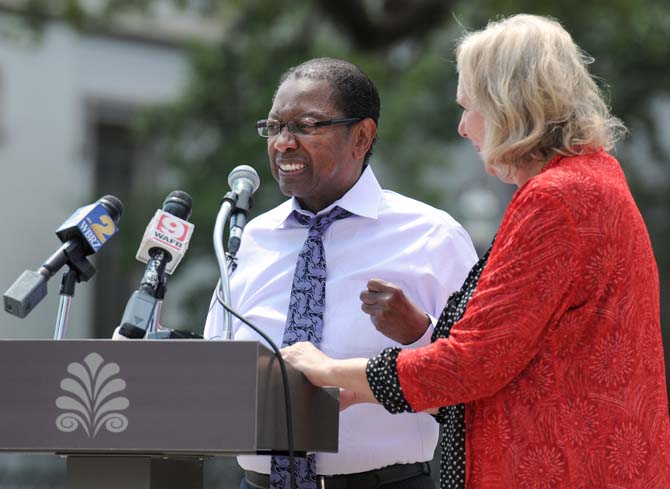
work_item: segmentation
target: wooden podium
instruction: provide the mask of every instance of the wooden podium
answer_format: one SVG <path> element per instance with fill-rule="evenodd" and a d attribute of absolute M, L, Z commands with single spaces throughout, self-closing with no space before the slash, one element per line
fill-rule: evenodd
<path fill-rule="evenodd" d="M 288 447 L 284 396 L 279 365 L 272 352 L 259 342 L 231 342 L 188 340 L 75 340 L 53 341 L 31 340 L 2 340 L 0 346 L 0 451 L 23 452 L 49 452 L 67 456 L 67 489 L 202 489 L 202 466 L 204 458 L 217 455 L 286 453 Z M 336 452 L 338 447 L 339 410 L 338 389 L 316 389 L 298 372 L 287 366 L 292 400 L 295 451 Z"/>

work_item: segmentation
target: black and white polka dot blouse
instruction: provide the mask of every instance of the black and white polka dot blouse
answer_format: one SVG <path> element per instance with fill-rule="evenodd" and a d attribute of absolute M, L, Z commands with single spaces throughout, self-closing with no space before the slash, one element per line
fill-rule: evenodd
<path fill-rule="evenodd" d="M 463 404 L 441 407 L 434 417 L 443 427 L 441 442 L 440 489 L 463 489 L 465 485 L 465 409 Z M 398 378 L 396 363 L 400 348 L 389 348 L 368 361 L 366 371 L 368 382 L 376 399 L 391 413 L 413 412 L 402 391 Z M 432 341 L 449 336 L 451 328 L 464 314 L 466 307 L 476 288 L 480 276 L 488 259 L 491 248 L 479 260 L 471 269 L 461 289 L 451 294 L 432 335 Z"/>

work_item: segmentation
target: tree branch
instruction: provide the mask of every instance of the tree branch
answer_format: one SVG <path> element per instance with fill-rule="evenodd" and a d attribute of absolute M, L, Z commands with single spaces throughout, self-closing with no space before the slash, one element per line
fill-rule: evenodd
<path fill-rule="evenodd" d="M 370 51 L 383 48 L 401 39 L 423 37 L 436 26 L 442 24 L 445 17 L 456 0 L 386 0 L 380 13 L 371 13 L 367 6 L 366 0 L 317 0 L 320 9 L 348 36 L 352 39 L 358 49 Z"/>

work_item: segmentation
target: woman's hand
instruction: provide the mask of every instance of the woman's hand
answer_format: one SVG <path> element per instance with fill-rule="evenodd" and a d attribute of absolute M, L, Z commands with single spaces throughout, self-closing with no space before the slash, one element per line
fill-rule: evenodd
<path fill-rule="evenodd" d="M 353 405 L 363 403 L 370 403 L 371 401 L 362 397 L 359 393 L 348 389 L 340 389 L 339 400 L 339 410 L 342 411 Z"/>
<path fill-rule="evenodd" d="M 338 360 L 331 358 L 319 350 L 312 344 L 308 342 L 299 342 L 280 350 L 284 360 L 294 368 L 302 372 L 312 384 L 318 387 L 333 386 L 342 388 L 340 402 L 340 411 L 353 404 L 362 403 L 377 403 L 367 381 L 365 370 L 367 363 L 367 359 L 361 358 L 342 359 Z"/>
<path fill-rule="evenodd" d="M 333 369 L 328 367 L 332 364 L 333 360 L 315 347 L 311 342 L 299 342 L 281 349 L 282 356 L 287 363 L 304 374 L 312 384 L 319 387 L 336 385 L 329 377 L 329 374 Z"/>

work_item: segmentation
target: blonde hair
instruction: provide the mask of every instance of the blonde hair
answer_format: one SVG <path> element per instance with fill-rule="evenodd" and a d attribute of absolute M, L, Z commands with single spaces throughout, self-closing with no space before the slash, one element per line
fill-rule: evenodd
<path fill-rule="evenodd" d="M 533 161 L 547 161 L 556 154 L 573 155 L 604 149 L 608 151 L 627 130 L 622 122 L 611 114 L 586 66 L 593 60 L 580 50 L 566 30 L 556 21 L 540 16 L 521 14 L 503 20 L 489 23 L 485 29 L 468 34 L 461 39 L 456 49 L 457 66 L 461 88 L 485 120 L 485 138 L 480 152 L 487 163 L 516 166 Z"/>

